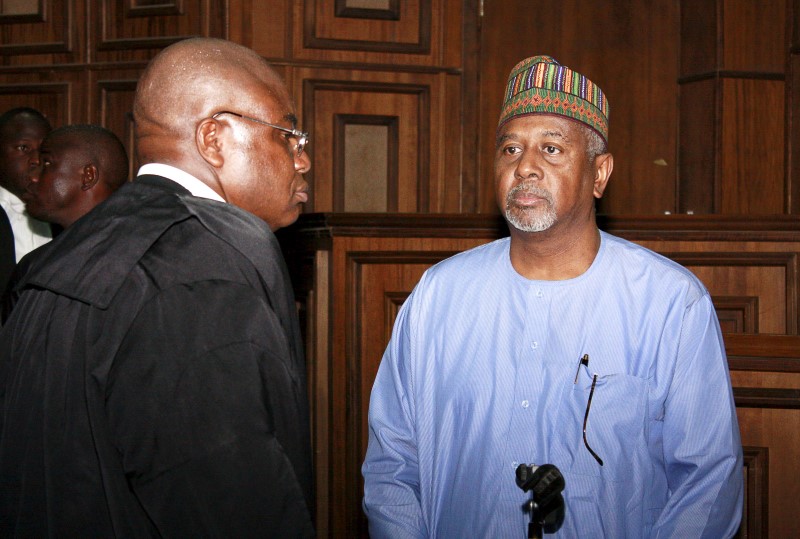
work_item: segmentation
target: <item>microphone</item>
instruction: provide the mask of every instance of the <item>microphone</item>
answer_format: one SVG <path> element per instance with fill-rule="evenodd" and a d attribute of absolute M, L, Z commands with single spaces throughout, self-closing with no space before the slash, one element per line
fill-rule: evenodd
<path fill-rule="evenodd" d="M 541 466 L 522 464 L 516 470 L 516 484 L 525 492 L 532 491 L 532 499 L 524 505 L 531 515 L 528 534 L 529 539 L 540 539 L 542 531 L 553 533 L 559 529 L 563 523 L 565 512 L 564 501 L 561 493 L 565 487 L 565 481 L 560 471 L 555 465 L 545 464 Z"/>

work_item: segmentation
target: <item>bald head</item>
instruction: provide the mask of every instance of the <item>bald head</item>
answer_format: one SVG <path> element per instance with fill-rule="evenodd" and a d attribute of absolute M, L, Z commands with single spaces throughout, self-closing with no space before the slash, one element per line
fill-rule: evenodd
<path fill-rule="evenodd" d="M 39 157 L 30 173 L 30 180 L 22 197 L 29 214 L 39 219 L 60 225 L 66 228 L 107 198 L 128 180 L 128 158 L 123 144 L 111 131 L 96 125 L 72 125 L 53 130 L 42 142 Z"/>
<path fill-rule="evenodd" d="M 309 136 L 298 129 L 294 106 L 284 83 L 275 71 L 256 53 L 235 43 L 216 39 L 196 38 L 179 42 L 167 48 L 155 57 L 144 73 L 137 88 L 134 109 L 137 155 L 141 164 L 160 163 L 178 168 L 204 183 L 226 201 L 258 216 L 274 230 L 295 222 L 308 198 L 308 184 L 302 175 L 310 169 L 310 160 L 305 149 Z"/>
<path fill-rule="evenodd" d="M 165 49 L 151 62 L 139 81 L 134 104 L 135 135 L 139 162 L 185 163 L 195 142 L 195 130 L 198 122 L 221 110 L 254 110 L 257 99 L 253 91 L 266 89 L 281 99 L 289 99 L 284 84 L 276 72 L 254 51 L 229 41 L 210 38 L 193 38 L 176 43 Z"/>

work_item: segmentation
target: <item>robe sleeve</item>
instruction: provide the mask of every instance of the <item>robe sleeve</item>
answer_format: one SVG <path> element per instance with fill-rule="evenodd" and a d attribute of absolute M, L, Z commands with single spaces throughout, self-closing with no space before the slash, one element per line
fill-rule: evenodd
<path fill-rule="evenodd" d="M 264 297 L 246 285 L 225 281 L 207 281 L 176 286 L 162 291 L 146 303 L 136 317 L 114 359 L 106 390 L 106 412 L 114 443 L 121 456 L 124 472 L 133 493 L 162 536 L 275 537 L 313 537 L 312 520 L 287 447 L 296 447 L 290 424 L 302 424 L 296 404 L 295 380 L 288 366 L 290 357 L 288 341 L 275 314 Z"/>

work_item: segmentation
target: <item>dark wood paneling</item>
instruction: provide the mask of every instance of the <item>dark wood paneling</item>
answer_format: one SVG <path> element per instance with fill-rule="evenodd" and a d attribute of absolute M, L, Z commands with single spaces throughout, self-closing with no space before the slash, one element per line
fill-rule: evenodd
<path fill-rule="evenodd" d="M 11 57 L 23 55 L 56 55 L 34 59 L 33 62 L 43 63 L 64 62 L 74 62 L 79 60 L 80 49 L 76 48 L 77 38 L 73 15 L 79 12 L 83 2 L 79 0 L 48 0 L 40 3 L 36 15 L 0 16 L 0 59 L 4 65 L 22 64 L 31 62 L 30 58 L 21 59 Z"/>
<path fill-rule="evenodd" d="M 345 2 L 340 0 L 309 0 L 305 3 L 304 46 L 310 49 L 332 49 L 413 54 L 429 54 L 431 49 L 431 34 L 432 0 L 410 0 L 402 2 L 396 2 L 386 10 L 347 8 Z"/>
<path fill-rule="evenodd" d="M 606 93 L 610 106 L 609 146 L 615 157 L 615 166 L 606 194 L 599 203 L 600 212 L 612 214 L 659 214 L 676 211 L 678 91 L 679 27 L 680 6 L 675 2 L 593 2 L 574 0 L 548 3 L 544 10 L 526 0 L 513 0 L 504 2 L 482 2 L 484 14 L 481 30 L 481 109 L 479 154 L 481 158 L 478 212 L 497 213 L 493 188 L 493 154 L 495 133 L 507 77 L 513 66 L 525 57 L 547 53 L 561 63 L 587 76 Z"/>
<path fill-rule="evenodd" d="M 307 0 L 292 3 L 292 45 L 291 56 L 294 60 L 303 61 L 344 62 L 401 66 L 435 66 L 451 70 L 460 68 L 461 63 L 461 28 L 463 0 L 410 0 L 397 3 L 396 9 L 362 9 L 340 9 L 337 15 L 336 0 Z"/>
<path fill-rule="evenodd" d="M 784 128 L 786 120 L 784 115 L 785 89 L 783 80 L 743 79 L 724 79 L 721 88 L 722 95 L 720 169 L 720 179 L 718 213 L 750 215 L 783 213 L 788 195 L 784 190 L 785 145 L 766 141 L 784 141 Z"/>
<path fill-rule="evenodd" d="M 744 461 L 744 471 L 745 501 L 739 533 L 735 537 L 739 539 L 765 539 L 769 537 L 768 528 L 769 490 L 769 450 L 765 447 L 743 447 Z"/>
<path fill-rule="evenodd" d="M 303 121 L 305 127 L 319 142 L 309 149 L 317 168 L 307 175 L 314 189 L 307 206 L 315 211 L 329 211 L 335 209 L 335 193 L 345 187 L 333 176 L 338 169 L 336 147 L 345 142 L 337 140 L 336 117 L 347 116 L 393 116 L 398 118 L 396 210 L 427 212 L 439 204 L 438 200 L 431 201 L 430 168 L 432 160 L 430 142 L 432 133 L 431 86 L 416 84 L 335 80 L 305 79 L 302 93 L 304 102 Z"/>
<path fill-rule="evenodd" d="M 90 0 L 97 15 L 94 19 L 93 35 L 98 37 L 93 41 L 95 61 L 145 60 L 150 58 L 162 48 L 181 39 L 194 36 L 227 37 L 227 10 L 224 0 L 175 0 L 162 2 L 156 5 L 144 4 L 131 0 Z"/>

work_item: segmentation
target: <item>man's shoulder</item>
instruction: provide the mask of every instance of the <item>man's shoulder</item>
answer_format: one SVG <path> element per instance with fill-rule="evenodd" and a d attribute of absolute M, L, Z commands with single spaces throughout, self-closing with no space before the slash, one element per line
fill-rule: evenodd
<path fill-rule="evenodd" d="M 136 265 L 153 249 L 159 246 L 179 260 L 183 250 L 192 248 L 171 240 L 177 231 L 191 228 L 195 245 L 211 245 L 218 240 L 231 247 L 230 252 L 240 252 L 244 260 L 248 249 L 258 249 L 259 239 L 262 243 L 266 234 L 271 235 L 267 226 L 258 218 L 227 204 L 198 198 L 173 189 L 135 182 L 124 186 L 108 199 L 61 234 L 26 276 L 25 281 L 40 287 L 104 308 Z"/>
<path fill-rule="evenodd" d="M 430 268 L 429 273 L 454 276 L 459 275 L 468 275 L 474 273 L 485 273 L 488 267 L 503 261 L 509 250 L 509 238 L 506 237 L 459 252 L 443 260 Z"/>
<path fill-rule="evenodd" d="M 614 271 L 638 274 L 645 272 L 651 276 L 654 283 L 663 288 L 671 284 L 681 287 L 690 287 L 701 292 L 705 291 L 705 287 L 695 274 L 679 263 L 646 247 L 625 239 L 603 232 L 603 239 L 605 251 L 604 258 L 607 264 L 614 266 Z"/>

